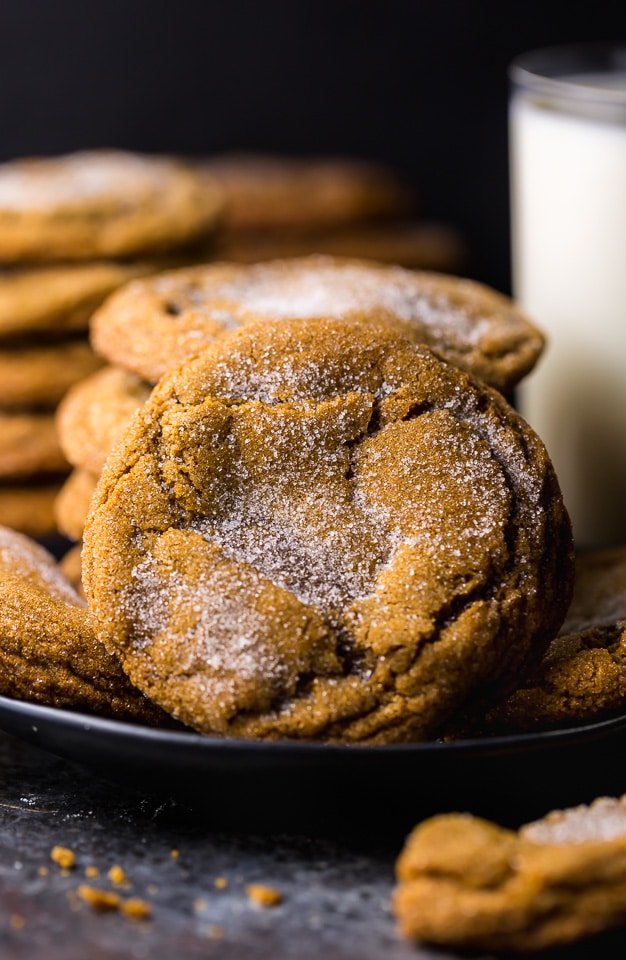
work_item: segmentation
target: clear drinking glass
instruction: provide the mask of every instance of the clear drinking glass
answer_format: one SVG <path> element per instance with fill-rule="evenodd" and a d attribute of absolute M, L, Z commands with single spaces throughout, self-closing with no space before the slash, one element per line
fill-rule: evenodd
<path fill-rule="evenodd" d="M 547 348 L 535 371 L 519 386 L 519 409 L 544 441 L 555 466 L 572 520 L 576 546 L 595 547 L 626 543 L 626 48 L 586 45 L 531 51 L 510 65 L 511 92 L 509 113 L 513 295 L 548 336 Z"/>

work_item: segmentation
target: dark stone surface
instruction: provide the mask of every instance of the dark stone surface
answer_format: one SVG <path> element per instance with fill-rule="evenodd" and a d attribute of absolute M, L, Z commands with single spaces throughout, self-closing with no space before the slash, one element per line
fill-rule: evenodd
<path fill-rule="evenodd" d="M 340 834 L 319 824 L 316 833 L 301 834 L 253 833 L 216 823 L 207 805 L 130 791 L 95 776 L 87 768 L 55 757 L 6 734 L 0 734 L 0 958 L 15 960 L 98 960 L 102 958 L 166 960 L 219 957 L 225 960 L 312 960 L 319 957 L 331 960 L 446 960 L 454 954 L 422 948 L 400 940 L 388 905 L 393 884 L 393 864 L 404 838 L 404 827 L 388 804 L 371 818 L 356 817 L 360 829 Z M 118 891 L 123 896 L 141 896 L 152 905 L 152 918 L 141 922 L 117 912 L 99 912 L 76 899 L 75 891 L 82 882 L 107 890 L 115 889 L 106 874 L 114 864 L 123 867 L 132 889 Z M 550 953 L 550 957 L 623 956 L 626 938 L 619 932 L 576 947 Z M 255 882 L 273 885 L 283 894 L 283 904 L 265 909 L 250 902 L 244 887 Z M 74 869 L 65 871 L 49 858 L 53 845 L 69 847 L 77 857 Z M 86 867 L 96 867 L 101 876 L 91 879 L 85 876 Z M 227 879 L 225 890 L 215 887 L 218 876 Z"/>
<path fill-rule="evenodd" d="M 398 939 L 388 906 L 393 880 L 393 861 L 402 838 L 364 837 L 361 845 L 316 837 L 237 834 L 218 830 L 193 806 L 126 791 L 93 776 L 84 769 L 1 734 L 0 749 L 0 957 L 99 960 L 106 957 L 159 959 L 185 957 L 311 958 L 315 957 L 404 960 L 426 955 Z M 117 912 L 104 913 L 76 903 L 73 893 L 81 882 L 115 890 L 105 874 L 115 864 L 122 866 L 133 888 L 120 894 L 148 899 L 153 909 L 150 921 L 136 921 Z M 255 881 L 279 888 L 285 900 L 279 907 L 261 908 L 249 902 L 244 886 Z M 53 845 L 69 847 L 76 855 L 76 867 L 65 872 L 49 858 Z M 84 870 L 93 865 L 101 872 L 98 879 L 86 879 Z M 220 891 L 213 882 L 221 876 L 229 885 Z"/>

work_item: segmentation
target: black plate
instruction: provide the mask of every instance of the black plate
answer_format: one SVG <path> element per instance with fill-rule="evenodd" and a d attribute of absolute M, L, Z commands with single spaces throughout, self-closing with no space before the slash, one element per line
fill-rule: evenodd
<path fill-rule="evenodd" d="M 351 822 L 385 816 L 409 823 L 432 812 L 464 809 L 513 824 L 545 813 L 549 808 L 587 801 L 600 794 L 618 794 L 626 791 L 623 757 L 626 744 L 626 715 L 599 723 L 548 732 L 443 743 L 435 742 L 386 746 L 360 746 L 220 739 L 183 731 L 160 730 L 0 697 L 0 728 L 49 752 L 84 765 L 107 780 L 129 787 L 198 803 L 217 816 L 230 815 L 251 820 L 276 815 L 281 824 L 340 817 Z"/>

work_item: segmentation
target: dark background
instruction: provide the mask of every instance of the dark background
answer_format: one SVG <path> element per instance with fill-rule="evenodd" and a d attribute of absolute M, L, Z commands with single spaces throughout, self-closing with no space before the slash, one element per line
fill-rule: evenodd
<path fill-rule="evenodd" d="M 238 148 L 310 154 L 354 154 L 393 162 L 421 194 L 421 215 L 450 221 L 461 229 L 472 248 L 472 274 L 508 292 L 509 288 L 507 133 L 507 65 L 515 55 L 539 46 L 587 40 L 626 42 L 626 5 L 619 0 L 563 3 L 546 0 L 227 0 L 94 0 L 0 0 L 0 159 L 102 146 L 196 154 Z"/>

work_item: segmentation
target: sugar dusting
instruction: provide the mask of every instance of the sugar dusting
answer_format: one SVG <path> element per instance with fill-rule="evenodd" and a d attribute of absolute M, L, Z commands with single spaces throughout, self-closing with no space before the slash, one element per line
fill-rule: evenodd
<path fill-rule="evenodd" d="M 610 841 L 620 837 L 626 838 L 626 796 L 619 798 L 600 797 L 588 806 L 582 805 L 561 811 L 555 811 L 543 819 L 526 825 L 520 831 L 522 838 L 533 843 L 560 845 Z"/>
<path fill-rule="evenodd" d="M 75 605 L 83 604 L 52 556 L 41 546 L 18 532 L 8 528 L 0 527 L 0 567 L 26 580 L 33 580 L 47 587 L 52 595 L 59 599 L 67 600 Z"/>
<path fill-rule="evenodd" d="M 244 429 L 238 443 L 231 437 L 221 450 L 225 469 L 218 467 L 212 478 L 212 496 L 220 509 L 193 518 L 190 528 L 210 543 L 218 545 L 227 559 L 248 565 L 273 584 L 288 591 L 307 607 L 313 607 L 337 628 L 351 602 L 373 594 L 382 570 L 391 567 L 403 545 L 418 548 L 412 554 L 423 558 L 430 571 L 449 568 L 456 560 L 480 565 L 507 517 L 509 492 L 499 469 L 484 442 L 473 434 L 436 436 L 437 427 L 427 434 L 428 449 L 419 453 L 413 449 L 385 453 L 385 444 L 371 455 L 364 469 L 375 474 L 368 491 L 350 475 L 353 466 L 344 441 L 353 437 L 357 428 L 344 411 L 338 412 L 331 423 L 338 435 L 329 434 L 328 423 L 313 416 L 292 421 L 280 411 L 267 422 L 260 410 L 252 409 L 245 424 L 260 431 L 251 450 L 264 450 L 264 465 L 260 468 L 253 454 L 249 460 L 251 436 Z M 142 565 L 134 570 L 135 589 L 150 589 L 151 597 L 139 607 L 161 624 L 175 607 L 170 596 L 154 595 L 154 582 L 146 580 Z M 180 600 L 183 587 L 174 578 L 170 585 Z M 402 490 L 403 505 L 394 502 L 396 487 Z M 408 530 L 404 507 L 411 518 Z"/>
<path fill-rule="evenodd" d="M 304 358 L 294 351 L 285 350 L 281 355 L 256 355 L 252 357 L 239 356 L 236 369 L 228 360 L 216 363 L 215 372 L 220 378 L 220 397 L 230 400 L 241 400 L 272 404 L 286 400 L 312 408 L 320 401 L 350 393 L 371 394 L 374 400 L 379 401 L 391 395 L 401 382 L 401 370 L 395 378 L 392 368 L 388 370 L 385 377 L 372 378 L 372 373 L 365 363 L 359 369 L 348 363 L 337 362 L 331 357 L 318 359 Z"/>
<path fill-rule="evenodd" d="M 242 596 L 254 594 L 258 585 L 250 571 L 240 570 L 234 577 L 232 569 L 219 568 L 203 573 L 199 579 L 189 580 L 179 571 L 165 570 L 151 554 L 132 570 L 132 581 L 126 602 L 128 610 L 132 610 L 137 630 L 135 643 L 140 647 L 172 629 L 174 619 L 187 625 L 178 638 L 176 671 L 182 674 L 208 670 L 217 676 L 233 673 L 247 679 L 281 678 L 286 668 L 277 657 L 262 654 L 262 650 L 268 638 L 267 618 L 254 609 L 254 604 L 242 603 Z"/>
<path fill-rule="evenodd" d="M 447 281 L 454 294 L 442 283 L 401 267 L 349 264 L 319 256 L 288 261 L 275 261 L 253 265 L 243 270 L 233 279 L 220 278 L 219 273 L 197 273 L 193 282 L 181 285 L 174 275 L 162 279 L 155 289 L 162 295 L 170 296 L 180 307 L 224 324 L 229 330 L 251 318 L 279 320 L 323 317 L 344 318 L 356 315 L 385 316 L 417 327 L 424 334 L 424 342 L 434 343 L 441 339 L 466 346 L 475 346 L 492 331 L 495 311 L 493 306 L 481 305 L 469 283 L 456 278 Z M 506 316 L 507 322 L 512 328 L 523 325 L 512 309 Z M 465 296 L 459 296 L 465 286 Z"/>
<path fill-rule="evenodd" d="M 383 514 L 335 502 L 326 503 L 322 514 L 315 511 L 317 497 L 291 504 L 269 484 L 250 495 L 250 491 L 233 503 L 226 518 L 196 520 L 194 529 L 211 542 L 218 543 L 231 559 L 248 563 L 274 584 L 287 590 L 308 606 L 312 606 L 334 621 L 333 611 L 343 611 L 353 599 L 369 594 L 374 587 L 380 567 L 387 562 L 392 550 L 392 544 L 386 534 Z"/>
<path fill-rule="evenodd" d="M 46 210 L 51 206 L 60 205 L 78 208 L 86 202 L 112 199 L 123 199 L 134 207 L 137 203 L 137 198 L 156 193 L 163 188 L 164 178 L 169 169 L 166 163 L 122 152 L 91 152 L 85 151 L 59 158 L 28 161 L 0 166 L 0 210 L 16 213 L 28 210 Z"/>

